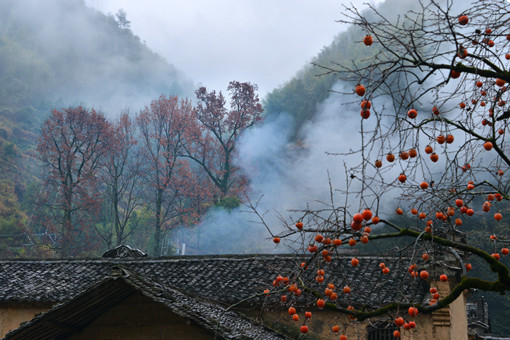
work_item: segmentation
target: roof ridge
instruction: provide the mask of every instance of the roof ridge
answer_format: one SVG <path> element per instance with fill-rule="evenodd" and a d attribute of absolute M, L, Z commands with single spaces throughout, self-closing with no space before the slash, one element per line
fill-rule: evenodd
<path fill-rule="evenodd" d="M 231 255 L 220 255 L 181 255 L 177 256 L 152 258 L 148 257 L 132 258 L 78 258 L 56 259 L 31 259 L 27 258 L 11 259 L 0 259 L 0 264 L 5 263 L 119 263 L 117 262 L 126 263 L 138 263 L 142 262 L 153 263 L 170 262 L 200 260 L 208 259 L 213 260 L 227 260 L 236 261 L 257 259 L 280 258 L 284 259 L 289 258 L 308 258 L 309 254 L 253 254 Z M 353 256 L 362 259 L 403 259 L 410 258 L 407 256 L 380 256 L 368 255 L 353 254 L 349 255 L 333 255 L 332 258 L 337 259 L 352 259 Z"/>

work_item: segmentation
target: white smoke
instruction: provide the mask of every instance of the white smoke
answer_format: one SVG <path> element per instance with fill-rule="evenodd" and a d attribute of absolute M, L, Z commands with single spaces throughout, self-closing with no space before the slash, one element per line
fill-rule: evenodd
<path fill-rule="evenodd" d="M 249 179 L 250 185 L 249 200 L 253 203 L 258 202 L 257 211 L 261 214 L 273 234 L 278 234 L 284 230 L 284 224 L 279 217 L 293 223 L 300 217 L 301 213 L 290 211 L 321 207 L 323 202 L 330 202 L 330 180 L 333 188 L 345 189 L 346 169 L 360 162 L 359 156 L 333 156 L 327 153 L 341 153 L 351 150 L 359 149 L 361 121 L 359 103 L 345 104 L 353 98 L 333 92 L 328 98 L 318 106 L 315 118 L 303 127 L 304 139 L 296 144 L 288 140 L 294 129 L 292 117 L 286 113 L 271 117 L 262 124 L 247 131 L 240 140 L 238 161 Z M 252 212 L 245 205 L 231 211 L 213 209 L 197 229 L 201 236 L 207 235 L 207 242 L 201 242 L 198 246 L 200 253 L 284 252 L 290 250 L 285 243 L 276 246 L 270 241 L 271 235 Z M 346 91 L 342 83 L 334 85 L 334 90 L 340 92 Z M 371 120 L 365 120 L 365 128 L 370 128 Z M 335 196 L 342 197 L 339 193 L 335 192 Z"/>

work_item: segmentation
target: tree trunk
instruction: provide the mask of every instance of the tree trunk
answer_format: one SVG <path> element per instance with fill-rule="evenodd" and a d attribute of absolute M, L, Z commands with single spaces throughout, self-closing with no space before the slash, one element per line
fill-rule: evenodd
<path fill-rule="evenodd" d="M 226 154 L 225 162 L 224 164 L 225 172 L 221 181 L 221 187 L 219 188 L 221 192 L 221 199 L 225 198 L 227 195 L 229 187 L 229 183 L 231 171 L 230 158 L 230 152 L 227 150 L 225 150 Z"/>
<path fill-rule="evenodd" d="M 158 257 L 162 254 L 160 254 L 161 248 L 160 249 L 161 242 L 161 217 L 162 199 L 163 191 L 162 189 L 158 189 L 157 195 L 156 206 L 156 218 L 155 223 L 154 244 L 154 252 L 153 256 Z"/>
<path fill-rule="evenodd" d="M 70 244 L 72 236 L 71 234 L 72 224 L 72 189 L 68 187 L 64 191 L 63 217 L 62 223 L 61 242 L 60 253 L 61 257 L 66 257 L 70 256 L 71 244 Z"/>
<path fill-rule="evenodd" d="M 121 229 L 119 217 L 119 206 L 118 187 L 118 183 L 117 177 L 114 181 L 113 188 L 113 198 L 114 220 L 114 228 L 116 235 L 116 246 L 120 246 L 122 244 L 123 232 Z"/>

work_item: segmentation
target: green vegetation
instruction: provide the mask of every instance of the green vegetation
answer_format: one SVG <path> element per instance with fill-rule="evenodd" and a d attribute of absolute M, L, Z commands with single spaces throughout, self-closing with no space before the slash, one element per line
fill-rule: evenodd
<path fill-rule="evenodd" d="M 295 120 L 296 133 L 295 137 L 299 137 L 299 131 L 303 125 L 314 117 L 317 110 L 317 105 L 326 99 L 330 94 L 334 84 L 338 81 L 338 75 L 334 74 L 328 73 L 327 68 L 337 68 L 336 64 L 351 64 L 351 61 L 356 59 L 361 60 L 369 57 L 369 53 L 373 53 L 374 49 L 368 49 L 361 43 L 365 33 L 351 26 L 348 30 L 337 35 L 332 43 L 328 46 L 323 48 L 317 56 L 294 77 L 283 86 L 274 90 L 268 94 L 264 101 L 264 107 L 268 115 L 272 114 L 289 113 Z"/>

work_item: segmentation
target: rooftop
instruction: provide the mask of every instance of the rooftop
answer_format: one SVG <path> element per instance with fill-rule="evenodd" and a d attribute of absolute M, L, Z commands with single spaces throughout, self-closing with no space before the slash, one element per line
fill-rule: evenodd
<path fill-rule="evenodd" d="M 192 296 L 227 305 L 249 298 L 244 305 L 257 307 L 263 304 L 271 303 L 279 306 L 279 300 L 254 295 L 272 287 L 272 282 L 278 274 L 291 277 L 301 270 L 300 263 L 309 258 L 295 255 L 220 255 L 216 256 L 185 256 L 162 258 L 150 258 L 144 257 L 130 258 L 74 259 L 44 260 L 0 260 L 0 303 L 61 303 L 72 299 L 107 277 L 113 268 L 119 265 L 135 275 L 139 275 L 161 286 L 183 291 Z M 399 258 L 364 257 L 359 256 L 360 265 L 354 268 L 350 263 L 351 257 L 337 257 L 325 268 L 326 272 L 325 282 L 330 282 L 341 288 L 347 284 L 353 289 L 347 300 L 344 295 L 340 295 L 338 302 L 345 305 L 368 304 L 376 306 L 395 301 L 423 303 L 428 294 L 428 283 L 420 279 L 413 279 L 407 272 L 408 260 Z M 313 288 L 323 289 L 314 279 L 315 273 L 308 269 L 304 274 L 310 282 L 315 282 Z M 294 301 L 295 305 L 315 304 L 309 297 L 304 295 Z M 391 272 L 387 275 L 383 275 L 378 265 L 383 260 Z"/>
<path fill-rule="evenodd" d="M 48 311 L 37 316 L 6 335 L 5 339 L 58 339 L 65 338 L 81 331 L 98 317 L 133 294 L 140 293 L 154 301 L 166 307 L 172 312 L 179 315 L 204 328 L 212 334 L 216 334 L 220 339 L 258 339 L 262 340 L 285 339 L 288 338 L 270 329 L 252 321 L 234 311 L 228 310 L 220 305 L 197 298 L 170 287 L 164 287 L 141 276 L 136 275 L 121 266 L 114 266 L 110 274 L 102 280 L 79 294 L 73 299 L 58 305 Z"/>

